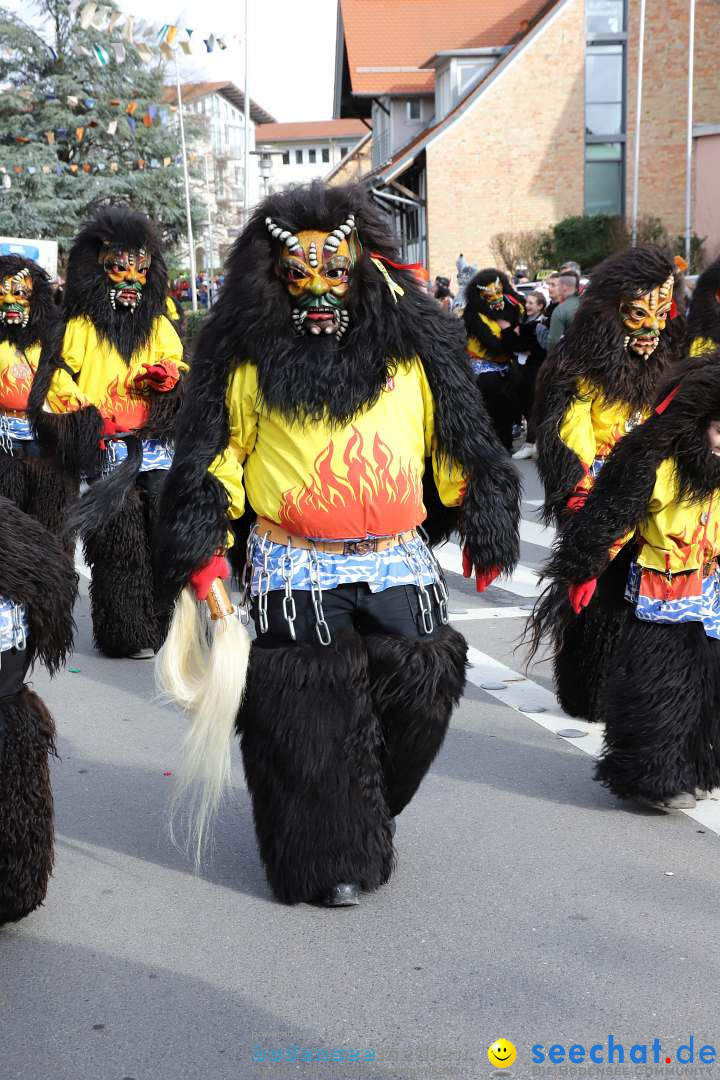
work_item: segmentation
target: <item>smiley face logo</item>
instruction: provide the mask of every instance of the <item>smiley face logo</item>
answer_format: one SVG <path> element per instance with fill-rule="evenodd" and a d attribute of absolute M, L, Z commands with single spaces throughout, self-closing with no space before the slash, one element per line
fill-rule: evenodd
<path fill-rule="evenodd" d="M 491 1064 L 498 1068 L 506 1068 L 513 1064 L 516 1058 L 516 1049 L 514 1045 L 506 1039 L 500 1038 L 495 1041 L 488 1049 L 488 1058 Z"/>

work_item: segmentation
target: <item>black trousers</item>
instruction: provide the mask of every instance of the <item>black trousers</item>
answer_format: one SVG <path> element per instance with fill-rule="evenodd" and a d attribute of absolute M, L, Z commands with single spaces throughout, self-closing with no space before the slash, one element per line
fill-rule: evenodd
<path fill-rule="evenodd" d="M 366 583 L 344 584 L 322 592 L 323 612 L 332 640 L 355 631 L 364 636 L 371 634 L 390 634 L 402 636 L 408 639 L 431 638 L 436 635 L 441 625 L 439 612 L 431 586 L 426 590 L 431 606 L 432 630 L 429 634 L 423 622 L 418 591 L 414 586 L 400 585 L 374 594 Z M 270 649 L 290 645 L 293 641 L 288 623 L 283 614 L 284 591 L 274 590 L 267 595 L 268 630 L 264 633 L 260 631 L 257 598 L 253 607 L 253 616 L 257 633 L 257 647 Z M 294 624 L 297 644 L 317 644 L 316 617 L 311 592 L 296 590 L 293 594 L 296 613 Z"/>
<path fill-rule="evenodd" d="M 478 376 L 478 384 L 487 410 L 498 438 L 505 448 L 511 451 L 513 447 L 512 429 L 519 416 L 520 404 L 511 373 L 505 375 L 486 373 Z"/>

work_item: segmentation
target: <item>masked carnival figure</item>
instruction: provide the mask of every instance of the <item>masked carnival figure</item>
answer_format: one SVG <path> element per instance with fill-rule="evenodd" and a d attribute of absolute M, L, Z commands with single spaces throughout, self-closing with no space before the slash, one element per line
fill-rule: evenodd
<path fill-rule="evenodd" d="M 690 354 L 694 356 L 716 352 L 720 347 L 720 257 L 698 277 L 693 293 L 687 323 L 687 332 Z"/>
<path fill-rule="evenodd" d="M 80 465 L 91 485 L 73 519 L 83 539 L 86 559 L 92 571 L 90 590 L 94 636 L 97 647 L 108 657 L 152 657 L 164 635 L 163 618 L 155 602 L 151 561 L 151 536 L 156 520 L 161 488 L 171 462 L 173 432 L 182 376 L 185 370 L 182 344 L 167 315 L 167 273 L 156 230 L 147 216 L 121 208 L 102 208 L 75 240 L 68 261 L 65 297 L 65 323 L 61 361 L 41 379 L 48 409 L 59 415 L 60 445 L 72 438 Z"/>
<path fill-rule="evenodd" d="M 604 749 L 596 775 L 617 797 L 643 799 L 662 809 L 690 809 L 720 783 L 720 587 L 717 562 L 720 551 L 720 357 L 712 353 L 673 368 L 658 392 L 658 405 L 648 420 L 621 441 L 602 472 L 583 509 L 569 522 L 547 570 L 557 589 L 568 594 L 575 612 L 588 604 L 608 564 L 627 551 L 626 578 L 621 594 L 628 613 L 617 648 L 610 659 L 602 709 L 606 724 Z"/>
<path fill-rule="evenodd" d="M 60 533 L 64 523 L 64 509 L 70 490 L 69 481 L 50 454 L 44 452 L 35 435 L 31 419 L 29 402 L 33 384 L 41 359 L 49 361 L 58 345 L 59 320 L 48 275 L 36 263 L 17 255 L 0 256 L 0 495 L 12 500 L 24 511 L 35 517 L 55 533 Z"/>
<path fill-rule="evenodd" d="M 389 879 L 393 866 L 394 817 L 409 803 L 438 751 L 465 683 L 466 642 L 448 623 L 447 594 L 437 562 L 418 530 L 432 505 L 426 525 L 435 538 L 456 526 L 464 542 L 466 575 L 476 572 L 479 591 L 515 563 L 518 552 L 518 478 L 491 430 L 465 360 L 462 326 L 438 307 L 399 260 L 384 220 L 360 187 L 330 188 L 318 184 L 271 196 L 256 212 L 231 253 L 223 292 L 199 338 L 179 423 L 176 455 L 163 498 L 157 554 L 158 570 L 173 595 L 189 581 L 200 600 L 226 571 L 229 523 L 251 522 L 246 578 L 257 635 L 251 650 L 246 691 L 239 713 L 204 715 L 208 738 L 191 744 L 191 769 L 206 785 L 196 808 L 205 821 L 229 768 L 224 749 L 238 730 L 261 855 L 273 893 L 284 903 L 320 901 L 331 907 L 357 903 L 359 890 L 374 890 Z M 246 553 L 239 540 L 234 549 L 242 565 Z M 241 657 L 227 671 L 237 680 Z M 173 629 L 160 657 L 171 649 Z"/>
<path fill-rule="evenodd" d="M 609 258 L 595 270 L 570 327 L 541 369 L 536 400 L 538 468 L 545 490 L 544 520 L 562 528 L 570 515 L 582 508 L 598 474 L 618 441 L 646 419 L 651 408 L 658 380 L 674 356 L 676 338 L 672 334 L 674 264 L 658 247 L 640 246 Z M 592 602 L 571 626 L 556 618 L 551 594 L 546 594 L 534 613 L 535 644 L 545 632 L 553 639 L 556 688 L 561 705 L 570 715 L 598 721 L 598 695 L 611 653 L 628 613 L 622 597 L 627 568 L 623 558 L 613 561 L 601 576 Z"/>
<path fill-rule="evenodd" d="M 72 563 L 64 551 L 60 539 L 10 501 L 0 496 L 0 925 L 24 917 L 44 901 L 53 861 L 53 804 L 49 770 L 49 755 L 54 752 L 54 722 L 42 700 L 24 682 L 31 664 L 38 659 L 53 673 L 63 662 L 72 645 L 72 615 L 77 579 Z"/>
<path fill-rule="evenodd" d="M 486 406 L 500 441 L 510 451 L 513 446 L 513 426 L 519 417 L 521 409 L 513 371 L 514 353 L 519 351 L 518 340 L 515 330 L 524 312 L 522 300 L 512 287 L 508 277 L 502 271 L 492 268 L 482 270 L 475 275 L 466 287 L 466 300 L 463 316 L 468 337 L 467 346 L 468 355 Z"/>

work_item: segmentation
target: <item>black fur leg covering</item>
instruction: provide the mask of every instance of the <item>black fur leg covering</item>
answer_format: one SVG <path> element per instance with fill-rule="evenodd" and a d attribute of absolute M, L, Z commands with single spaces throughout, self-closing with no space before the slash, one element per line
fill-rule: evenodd
<path fill-rule="evenodd" d="M 311 902 L 337 883 L 355 883 L 365 890 L 374 890 L 389 880 L 394 864 L 388 812 L 383 795 L 381 763 L 382 733 L 370 699 L 367 653 L 361 637 L 340 639 L 330 647 L 307 645 L 277 649 L 252 649 L 246 695 L 239 719 L 245 774 L 252 799 L 259 850 L 271 888 L 279 900 L 286 903 Z"/>
<path fill-rule="evenodd" d="M 24 689 L 14 698 L 0 702 L 0 924 L 20 919 L 43 903 L 53 863 L 53 803 L 49 771 L 49 755 L 54 752 L 54 724 L 51 716 L 41 699 L 30 690 Z"/>
<path fill-rule="evenodd" d="M 90 590 L 94 640 L 98 649 L 108 657 L 125 657 L 143 648 L 157 649 L 160 644 L 160 632 L 155 612 L 150 545 L 142 493 L 134 486 L 128 493 L 123 508 L 106 522 L 103 528 L 86 536 L 84 544 L 85 558 L 92 571 Z"/>
<path fill-rule="evenodd" d="M 665 625 L 634 620 L 626 626 L 611 663 L 605 697 L 606 728 L 605 749 L 596 769 L 596 778 L 621 798 L 641 796 L 659 801 L 683 791 L 693 792 L 695 785 L 708 790 L 720 785 L 720 641 L 706 637 L 701 623 Z"/>
<path fill-rule="evenodd" d="M 43 524 L 50 531 L 61 538 L 64 529 L 66 512 L 70 499 L 77 494 L 77 485 L 48 460 L 29 461 L 26 466 L 29 474 L 29 498 L 24 510 Z"/>
<path fill-rule="evenodd" d="M 391 817 L 399 814 L 413 797 L 443 743 L 452 711 L 462 695 L 466 681 L 467 643 L 461 634 L 449 627 L 443 627 L 435 636 L 426 640 L 411 640 L 396 636 L 373 635 L 366 638 L 370 664 L 371 690 L 374 708 L 381 721 L 384 738 L 383 762 L 385 783 L 385 797 Z"/>
<path fill-rule="evenodd" d="M 627 623 L 635 618 L 633 608 L 624 598 L 629 558 L 622 554 L 608 568 L 599 580 L 596 594 L 588 608 L 564 627 L 558 649 L 554 658 L 554 675 L 558 699 L 563 709 L 568 715 L 594 722 L 603 722 L 602 706 L 607 675 L 616 648 Z"/>
<path fill-rule="evenodd" d="M 27 505 L 29 498 L 29 477 L 26 462 L 12 455 L 0 450 L 0 495 L 10 500 L 20 509 L 27 512 Z"/>

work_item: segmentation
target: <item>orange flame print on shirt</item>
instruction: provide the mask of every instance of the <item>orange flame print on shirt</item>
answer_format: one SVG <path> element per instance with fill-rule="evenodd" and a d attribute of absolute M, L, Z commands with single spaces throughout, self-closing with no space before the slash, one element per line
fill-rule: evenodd
<path fill-rule="evenodd" d="M 4 369 L 0 375 L 0 407 L 10 410 L 24 411 L 26 409 L 34 375 L 34 370 L 25 358 L 22 353 L 18 353 L 16 359 Z"/>
<path fill-rule="evenodd" d="M 299 491 L 288 490 L 284 492 L 278 519 L 292 534 L 327 539 L 363 538 L 369 535 L 390 535 L 411 529 L 425 519 L 421 478 L 415 470 L 395 464 L 392 452 L 379 436 L 375 434 L 371 461 L 365 454 L 363 437 L 354 425 L 351 435 L 342 454 L 345 476 L 339 475 L 333 465 L 335 447 L 332 439 L 315 460 L 313 478 Z"/>
<path fill-rule="evenodd" d="M 119 380 L 117 376 L 108 387 L 105 396 L 98 406 L 101 415 L 106 418 L 111 418 L 128 430 L 138 429 L 146 424 L 150 413 L 150 405 L 148 397 L 136 393 L 130 387 L 131 377 L 129 373 L 125 386 L 121 387 Z"/>

